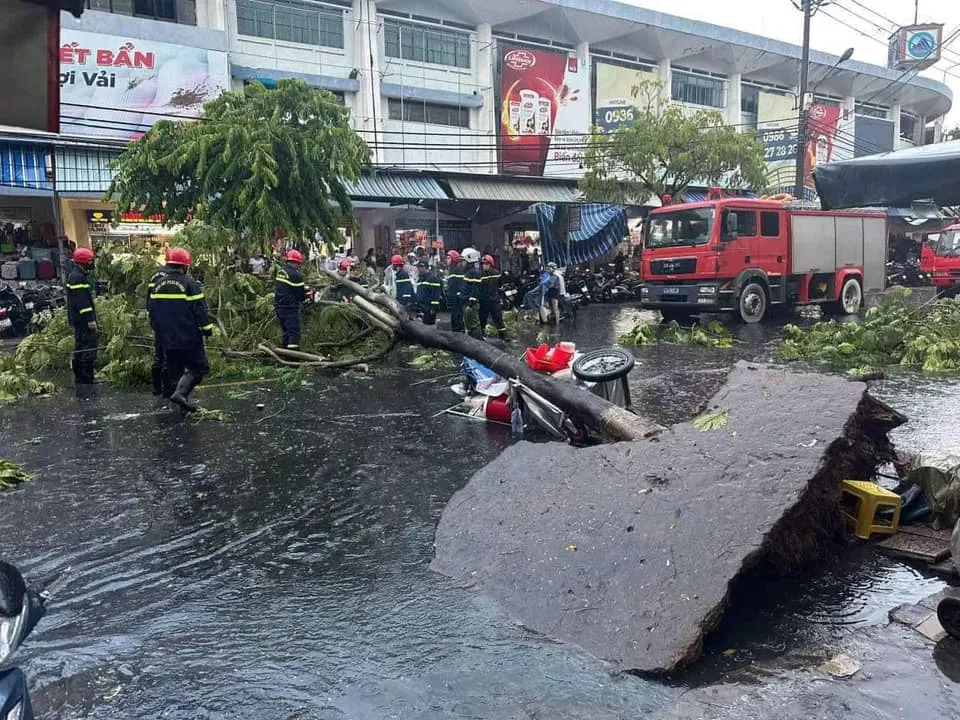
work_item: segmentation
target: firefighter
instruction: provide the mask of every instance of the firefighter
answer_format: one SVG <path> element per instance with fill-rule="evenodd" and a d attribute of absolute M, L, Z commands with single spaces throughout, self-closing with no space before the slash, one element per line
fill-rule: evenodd
<path fill-rule="evenodd" d="M 330 290 L 330 296 L 336 300 L 347 302 L 354 296 L 354 292 L 345 285 L 337 283 Z M 339 262 L 337 271 L 337 275 L 343 278 L 348 278 L 351 270 L 351 264 L 349 260 L 345 259 Z"/>
<path fill-rule="evenodd" d="M 450 264 L 447 280 L 447 299 L 451 314 L 451 331 L 456 332 L 464 332 L 462 291 L 464 283 L 464 271 L 460 253 L 455 250 L 450 250 L 447 254 Z"/>
<path fill-rule="evenodd" d="M 151 328 L 154 332 L 154 358 L 151 371 L 153 395 L 169 398 L 173 391 L 169 376 L 167 372 L 163 349 L 151 316 L 150 320 Z M 146 306 L 149 317 L 150 307 L 150 297 L 155 287 L 165 277 L 165 268 L 161 267 L 152 277 L 148 286 L 146 298 Z"/>
<path fill-rule="evenodd" d="M 404 258 L 398 254 L 391 257 L 391 263 L 395 271 L 395 277 L 396 299 L 398 303 L 407 313 L 408 317 L 414 317 L 416 314 L 416 299 L 414 285 L 412 280 L 408 272 L 404 266 Z"/>
<path fill-rule="evenodd" d="M 485 331 L 488 319 L 493 322 L 500 340 L 506 340 L 506 329 L 503 319 L 500 297 L 500 287 L 501 273 L 495 266 L 495 262 L 493 256 L 488 254 L 483 256 L 481 281 L 479 293 L 479 321 L 481 332 Z"/>
<path fill-rule="evenodd" d="M 442 284 L 433 269 L 429 267 L 429 261 L 425 258 L 418 260 L 419 281 L 417 287 L 417 298 L 424 325 L 435 325 L 437 314 L 439 310 L 442 293 Z"/>
<path fill-rule="evenodd" d="M 283 333 L 282 347 L 288 349 L 299 349 L 301 333 L 301 309 L 306 297 L 306 290 L 300 268 L 303 261 L 303 255 L 298 250 L 290 250 L 285 257 L 285 264 L 277 270 L 275 281 L 275 311 Z"/>
<path fill-rule="evenodd" d="M 167 263 L 159 280 L 150 293 L 149 311 L 151 324 L 154 329 L 163 351 L 167 372 L 171 382 L 176 379 L 176 385 L 169 399 L 180 407 L 183 413 L 196 411 L 198 407 L 188 399 L 190 394 L 210 370 L 205 351 L 204 339 L 212 334 L 213 324 L 208 316 L 202 286 L 186 272 L 192 264 L 191 255 L 185 248 L 173 247 L 167 251 Z"/>
<path fill-rule="evenodd" d="M 477 339 L 483 339 L 483 334 L 479 316 L 479 296 L 482 280 L 479 264 L 481 258 L 479 252 L 472 248 L 466 248 L 461 255 L 464 266 L 464 279 L 461 288 L 461 297 L 463 312 L 464 326 L 469 335 Z"/>
<path fill-rule="evenodd" d="M 76 385 L 89 385 L 95 383 L 94 375 L 98 343 L 97 320 L 95 307 L 93 282 L 91 276 L 95 255 L 90 248 L 78 248 L 73 253 L 73 267 L 67 278 L 68 316 L 70 324 L 74 328 L 75 346 L 71 363 Z"/>

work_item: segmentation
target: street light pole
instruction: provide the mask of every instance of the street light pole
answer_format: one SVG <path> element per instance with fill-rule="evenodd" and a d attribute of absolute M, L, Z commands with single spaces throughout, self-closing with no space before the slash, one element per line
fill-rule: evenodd
<path fill-rule="evenodd" d="M 810 29 L 813 0 L 801 0 L 804 17 L 802 54 L 800 72 L 799 105 L 794 196 L 801 200 L 804 196 L 805 175 L 806 139 L 807 110 L 805 104 L 808 80 L 810 44 Z"/>

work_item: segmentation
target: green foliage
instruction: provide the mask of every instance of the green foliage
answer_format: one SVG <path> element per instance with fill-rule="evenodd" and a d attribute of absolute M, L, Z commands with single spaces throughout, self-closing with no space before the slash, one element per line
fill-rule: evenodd
<path fill-rule="evenodd" d="M 620 344 L 639 346 L 653 345 L 658 343 L 677 344 L 691 344 L 719 348 L 729 348 L 733 346 L 733 340 L 727 327 L 720 321 L 714 320 L 704 324 L 696 324 L 689 328 L 682 327 L 674 321 L 660 325 L 642 322 L 636 324 L 634 328 L 619 338 Z"/>
<path fill-rule="evenodd" d="M 850 369 L 852 375 L 864 375 L 872 368 L 897 366 L 918 368 L 928 372 L 960 370 L 960 303 L 953 300 L 941 300 L 922 308 L 911 308 L 905 303 L 911 292 L 906 289 L 893 293 L 879 306 L 868 310 L 862 323 L 829 321 L 819 322 L 807 329 L 792 325 L 784 326 L 783 338 L 775 357 L 784 362 L 803 360 L 822 363 L 838 369 Z"/>
<path fill-rule="evenodd" d="M 646 203 L 651 194 L 658 197 L 666 193 L 676 196 L 694 182 L 716 185 L 723 183 L 730 188 L 748 188 L 760 194 L 766 189 L 767 175 L 764 146 L 753 134 L 738 132 L 737 128 L 726 124 L 718 111 L 698 110 L 691 115 L 662 95 L 660 82 L 647 81 L 632 90 L 638 106 L 635 123 L 608 133 L 595 129 L 586 149 L 586 173 L 579 186 L 588 201 L 623 203 Z"/>
<path fill-rule="evenodd" d="M 0 458 L 0 490 L 9 490 L 33 479 L 33 476 L 25 471 L 22 466 L 9 460 Z"/>
<path fill-rule="evenodd" d="M 694 427 L 702 432 L 708 432 L 718 430 L 727 426 L 729 418 L 729 410 L 722 410 L 703 414 L 694 419 L 693 423 Z"/>
<path fill-rule="evenodd" d="M 326 239 L 340 242 L 339 217 L 351 215 L 352 206 L 345 183 L 357 180 L 370 157 L 369 148 L 349 126 L 348 113 L 329 92 L 313 88 L 301 80 L 286 79 L 270 90 L 255 82 L 240 91 L 227 92 L 205 105 L 199 122 L 160 120 L 139 140 L 129 145 L 115 163 L 116 175 L 107 196 L 116 200 L 118 210 L 162 214 L 173 224 L 184 223 L 190 217 L 230 230 L 235 247 L 246 255 L 263 246 L 279 227 L 292 237 L 312 237 L 317 228 Z"/>
<path fill-rule="evenodd" d="M 33 395 L 37 396 L 52 394 L 56 389 L 53 383 L 39 379 L 26 371 L 16 362 L 16 358 L 12 355 L 0 356 L 0 405 L 9 403 Z"/>
<path fill-rule="evenodd" d="M 448 352 L 441 350 L 417 350 L 410 362 L 410 366 L 417 369 L 432 369 L 446 367 L 452 367 L 452 360 L 451 356 Z"/>
<path fill-rule="evenodd" d="M 960 126 L 958 126 L 944 133 L 944 139 L 948 141 L 953 140 L 960 140 Z"/>

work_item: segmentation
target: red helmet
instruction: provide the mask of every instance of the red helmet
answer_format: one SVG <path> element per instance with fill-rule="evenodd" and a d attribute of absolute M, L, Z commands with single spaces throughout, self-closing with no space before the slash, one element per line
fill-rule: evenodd
<path fill-rule="evenodd" d="M 461 257 L 459 252 L 455 250 L 451 250 L 446 253 L 451 262 L 455 263 L 460 261 Z"/>
<path fill-rule="evenodd" d="M 94 251 L 89 248 L 77 248 L 72 255 L 74 262 L 80 265 L 86 265 L 91 263 L 94 261 L 95 255 Z"/>
<path fill-rule="evenodd" d="M 340 261 L 338 266 L 340 270 L 349 271 L 351 267 L 351 262 L 345 259 Z"/>
<path fill-rule="evenodd" d="M 391 261 L 391 265 L 396 266 L 404 266 L 404 260 L 401 255 L 397 254 L 392 256 Z"/>
<path fill-rule="evenodd" d="M 298 264 L 303 262 L 303 255 L 299 251 L 295 250 L 291 250 L 287 252 L 285 257 L 286 261 L 291 262 L 298 263 Z"/>
<path fill-rule="evenodd" d="M 483 256 L 482 261 L 483 263 L 491 265 L 491 266 L 495 266 L 495 262 L 493 256 L 488 254 Z"/>
<path fill-rule="evenodd" d="M 192 257 L 189 251 L 181 247 L 171 247 L 166 252 L 166 263 L 173 264 L 182 265 L 189 268 L 192 264 Z"/>

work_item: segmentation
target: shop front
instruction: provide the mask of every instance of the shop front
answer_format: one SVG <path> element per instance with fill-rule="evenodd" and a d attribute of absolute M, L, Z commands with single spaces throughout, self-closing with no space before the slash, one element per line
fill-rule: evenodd
<path fill-rule="evenodd" d="M 171 238 L 179 231 L 180 226 L 167 226 L 165 216 L 145 216 L 138 213 L 117 213 L 112 203 L 90 198 L 61 198 L 60 207 L 65 236 L 76 243 L 78 247 L 90 247 L 95 249 L 107 245 L 117 245 L 135 247 L 153 246 L 162 247 L 169 243 Z"/>

